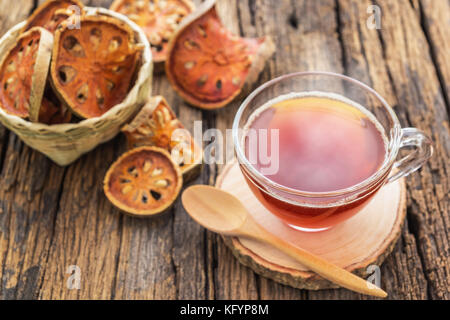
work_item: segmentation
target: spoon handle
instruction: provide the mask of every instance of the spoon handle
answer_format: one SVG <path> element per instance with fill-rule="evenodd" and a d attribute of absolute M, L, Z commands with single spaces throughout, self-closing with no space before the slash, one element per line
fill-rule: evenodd
<path fill-rule="evenodd" d="M 353 291 L 369 295 L 383 298 L 387 297 L 387 293 L 378 287 L 367 281 L 328 261 L 305 250 L 295 246 L 273 235 L 261 227 L 253 220 L 251 224 L 252 233 L 247 235 L 272 245 L 278 249 L 296 260 L 311 270 L 334 283 Z"/>

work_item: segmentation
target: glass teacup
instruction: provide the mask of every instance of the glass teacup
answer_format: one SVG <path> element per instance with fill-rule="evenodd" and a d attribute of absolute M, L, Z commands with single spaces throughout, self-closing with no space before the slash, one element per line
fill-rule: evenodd
<path fill-rule="evenodd" d="M 318 231 L 325 230 L 351 217 L 361 210 L 384 184 L 392 182 L 420 168 L 427 159 L 431 157 L 433 149 L 430 138 L 416 128 L 402 128 L 393 110 L 379 94 L 365 84 L 346 76 L 327 72 L 300 72 L 282 76 L 265 83 L 249 95 L 240 106 L 233 123 L 233 140 L 238 161 L 242 172 L 251 190 L 265 207 L 284 222 L 297 229 L 305 231 Z M 356 106 L 375 123 L 384 141 L 384 152 L 379 164 L 370 175 L 354 184 L 345 187 L 323 191 L 304 190 L 286 185 L 274 180 L 275 175 L 265 174 L 252 155 L 249 142 L 252 124 L 273 101 L 283 101 L 295 98 L 314 97 L 325 97 Z M 301 175 L 295 176 L 295 172 L 302 171 L 291 163 L 286 169 L 284 162 L 276 159 L 278 165 L 288 174 L 292 171 L 291 180 L 302 179 Z M 397 161 L 398 151 L 404 147 L 414 147 L 414 151 Z M 325 141 L 332 134 L 331 130 L 322 130 L 321 140 Z M 309 106 L 311 112 L 318 111 Z M 277 158 L 271 153 L 271 159 Z M 269 139 L 265 135 L 264 142 Z M 286 146 L 278 144 L 278 148 Z M 262 138 L 258 136 L 259 144 Z"/>

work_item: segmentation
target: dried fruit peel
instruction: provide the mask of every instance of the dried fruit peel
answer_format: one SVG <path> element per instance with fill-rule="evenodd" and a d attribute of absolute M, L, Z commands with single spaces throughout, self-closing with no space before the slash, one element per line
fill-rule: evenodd
<path fill-rule="evenodd" d="M 38 121 L 40 107 L 44 92 L 51 56 L 51 52 L 53 44 L 53 37 L 51 33 L 44 29 L 39 27 L 34 27 L 23 34 L 18 38 L 16 42 L 3 58 L 0 64 L 0 107 L 8 113 L 15 115 L 21 118 L 28 118 L 33 122 Z"/>
<path fill-rule="evenodd" d="M 71 29 L 68 23 L 62 24 L 55 34 L 55 44 L 53 50 L 53 57 L 51 65 L 51 83 L 55 91 L 62 101 L 66 103 L 73 113 L 82 118 L 90 118 L 100 116 L 117 104 L 121 103 L 128 93 L 137 68 L 142 47 L 134 42 L 134 35 L 131 29 L 122 22 L 114 18 L 106 16 L 85 16 L 80 19 L 81 29 Z"/>
<path fill-rule="evenodd" d="M 179 194 L 183 183 L 180 169 L 173 161 L 167 151 L 161 148 L 145 146 L 131 150 L 122 155 L 108 170 L 104 180 L 104 192 L 108 199 L 117 207 L 123 211 L 130 214 L 140 216 L 152 216 L 163 212 L 170 208 Z"/>
<path fill-rule="evenodd" d="M 177 118 L 176 115 L 163 96 L 156 96 L 150 98 L 146 105 L 145 105 L 131 123 L 126 125 L 122 128 L 122 132 L 127 136 L 128 146 L 130 149 L 141 146 L 155 146 L 163 148 L 170 152 L 174 161 L 179 165 L 185 182 L 189 181 L 198 175 L 201 169 L 202 159 L 202 150 L 195 142 L 191 135 Z M 174 134 L 176 129 L 182 129 L 178 131 Z"/>
<path fill-rule="evenodd" d="M 71 6 L 77 6 L 80 10 L 81 15 L 84 5 L 78 0 L 48 0 L 38 7 L 33 13 L 27 20 L 26 24 L 23 29 L 25 31 L 31 29 L 32 27 L 39 26 L 44 28 L 53 33 L 62 21 L 66 20 L 74 11 L 70 10 Z"/>
<path fill-rule="evenodd" d="M 154 63 L 164 62 L 166 59 L 168 42 L 174 33 L 183 18 L 194 11 L 195 6 L 191 0 L 154 0 L 150 1 L 146 0 L 115 0 L 109 9 L 125 15 L 142 28 L 150 43 L 152 50 L 152 55 Z"/>
<path fill-rule="evenodd" d="M 253 83 L 264 67 L 266 61 L 273 53 L 275 49 L 271 37 L 255 38 L 241 38 L 232 34 L 221 23 L 215 8 L 215 1 L 205 1 L 197 12 L 189 16 L 184 20 L 168 45 L 168 55 L 165 66 L 166 74 L 174 88 L 182 98 L 192 105 L 206 109 L 213 109 L 223 107 L 233 100 L 241 91 L 245 83 Z"/>

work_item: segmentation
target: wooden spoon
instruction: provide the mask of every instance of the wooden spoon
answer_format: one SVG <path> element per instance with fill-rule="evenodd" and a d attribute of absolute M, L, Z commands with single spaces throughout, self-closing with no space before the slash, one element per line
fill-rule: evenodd
<path fill-rule="evenodd" d="M 246 209 L 238 199 L 229 193 L 220 189 L 211 186 L 201 185 L 195 185 L 186 189 L 182 195 L 182 202 L 184 207 L 188 213 L 197 223 L 210 230 L 227 236 L 246 237 L 267 243 L 275 247 L 323 277 L 341 286 L 356 292 L 384 298 L 388 295 L 386 292 L 369 282 L 313 254 L 276 237 L 256 223 Z"/>

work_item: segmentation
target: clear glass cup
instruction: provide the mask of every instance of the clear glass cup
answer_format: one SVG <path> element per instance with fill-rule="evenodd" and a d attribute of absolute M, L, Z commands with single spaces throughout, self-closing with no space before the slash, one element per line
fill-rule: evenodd
<path fill-rule="evenodd" d="M 233 139 L 236 155 L 242 172 L 251 190 L 265 207 L 284 222 L 297 229 L 305 231 L 318 231 L 325 230 L 349 218 L 361 210 L 385 183 L 389 183 L 407 175 L 421 167 L 426 160 L 431 157 L 433 150 L 431 139 L 421 131 L 415 128 L 402 128 L 395 113 L 385 100 L 376 92 L 365 84 L 344 75 L 326 72 L 300 72 L 285 75 L 272 80 L 262 85 L 249 95 L 240 106 L 233 123 Z M 311 91 L 338 94 L 357 103 L 372 113 L 379 123 L 386 138 L 387 149 L 384 161 L 376 172 L 366 179 L 357 184 L 347 188 L 328 192 L 308 192 L 294 189 L 278 184 L 259 172 L 246 157 L 244 138 L 246 133 L 244 129 L 251 115 L 260 107 L 276 97 L 294 92 L 298 93 Z M 397 161 L 397 156 L 400 149 L 405 147 L 415 147 L 410 153 Z"/>

